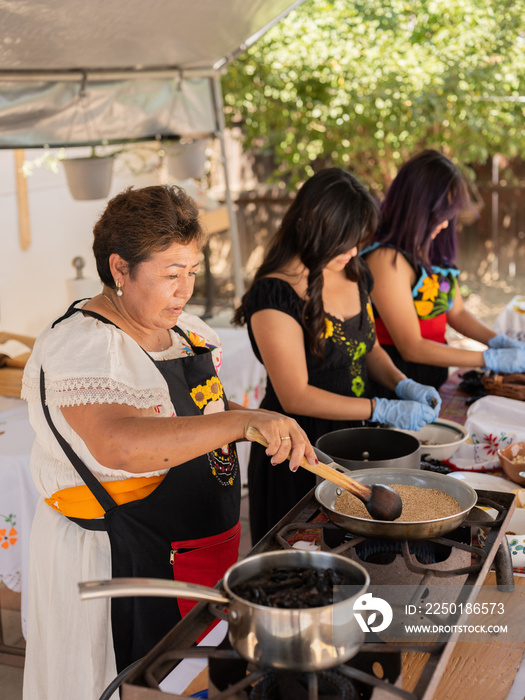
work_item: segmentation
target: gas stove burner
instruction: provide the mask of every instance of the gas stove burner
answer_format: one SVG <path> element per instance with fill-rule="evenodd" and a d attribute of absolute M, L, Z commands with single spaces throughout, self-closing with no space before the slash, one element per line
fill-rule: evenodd
<path fill-rule="evenodd" d="M 255 685 L 250 694 L 250 700 L 304 700 L 312 698 L 316 700 L 358 700 L 358 695 L 352 682 L 336 670 L 329 670 L 310 674 L 302 673 L 279 672 L 269 671 L 260 682 Z"/>
<path fill-rule="evenodd" d="M 402 554 L 402 543 L 398 541 L 376 540 L 371 539 L 357 544 L 354 549 L 357 556 L 363 562 L 381 565 L 387 565 L 392 563 L 398 554 Z M 420 541 L 409 542 L 408 547 L 410 552 L 419 563 L 426 565 L 433 564 L 445 560 L 450 552 L 450 548 L 441 547 L 432 541 L 425 540 Z"/>

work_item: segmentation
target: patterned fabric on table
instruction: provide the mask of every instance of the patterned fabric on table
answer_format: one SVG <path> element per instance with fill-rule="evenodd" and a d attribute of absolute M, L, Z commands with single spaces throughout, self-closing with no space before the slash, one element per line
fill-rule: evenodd
<path fill-rule="evenodd" d="M 462 380 L 462 375 L 468 370 L 459 370 L 450 375 L 446 382 L 440 387 L 439 392 L 442 398 L 442 405 L 440 413 L 440 417 L 444 419 L 454 421 L 463 425 L 467 416 L 467 400 L 471 397 L 459 389 L 459 385 Z"/>
<path fill-rule="evenodd" d="M 450 462 L 458 469 L 466 471 L 475 471 L 492 472 L 501 469 L 500 461 L 497 453 L 498 449 L 502 449 L 511 443 L 525 440 L 525 402 L 519 401 L 498 396 L 489 395 L 481 398 L 476 401 L 469 407 L 464 425 L 469 431 L 469 437 L 467 441 L 461 444 L 456 453 L 450 458 Z"/>

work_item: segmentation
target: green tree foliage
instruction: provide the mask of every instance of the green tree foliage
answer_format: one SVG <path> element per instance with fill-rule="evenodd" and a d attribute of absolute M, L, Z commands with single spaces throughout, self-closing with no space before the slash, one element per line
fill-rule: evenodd
<path fill-rule="evenodd" d="M 260 153 L 272 153 L 277 167 L 273 177 L 295 183 L 312 174 L 319 167 L 331 164 L 353 170 L 374 188 L 382 189 L 391 179 L 402 162 L 425 146 L 441 150 L 460 163 L 484 163 L 490 154 L 497 153 L 512 157 L 525 155 L 525 0 L 308 0 L 232 63 L 222 81 L 228 124 L 241 126 L 247 148 Z"/>

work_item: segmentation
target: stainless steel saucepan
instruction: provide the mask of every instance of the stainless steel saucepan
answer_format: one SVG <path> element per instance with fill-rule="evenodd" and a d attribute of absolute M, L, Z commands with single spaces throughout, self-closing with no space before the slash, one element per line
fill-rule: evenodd
<path fill-rule="evenodd" d="M 149 596 L 177 597 L 216 603 L 226 606 L 229 625 L 229 638 L 233 648 L 244 658 L 261 666 L 306 672 L 331 668 L 345 662 L 357 652 L 364 636 L 353 614 L 353 602 L 365 592 L 369 584 L 369 575 L 362 566 L 342 556 L 330 553 L 295 550 L 282 550 L 248 557 L 229 568 L 223 579 L 223 590 L 198 585 L 159 579 L 124 578 L 79 583 L 80 594 L 83 599 L 106 597 Z M 254 576 L 278 567 L 299 569 L 306 568 L 324 570 L 330 568 L 353 583 L 343 588 L 341 600 L 318 608 L 275 608 L 252 603 L 236 595 L 232 589 Z"/>
<path fill-rule="evenodd" d="M 457 528 L 465 519 L 478 500 L 476 491 L 467 484 L 447 476 L 427 471 L 409 468 L 384 468 L 350 471 L 352 478 L 365 484 L 375 484 L 380 478 L 382 485 L 405 484 L 434 489 L 452 496 L 458 503 L 461 511 L 456 514 L 433 520 L 410 522 L 388 522 L 351 516 L 338 511 L 335 506 L 335 500 L 342 490 L 332 483 L 325 481 L 317 486 L 315 495 L 324 512 L 331 521 L 354 534 L 371 537 L 393 540 L 415 540 L 439 537 Z"/>

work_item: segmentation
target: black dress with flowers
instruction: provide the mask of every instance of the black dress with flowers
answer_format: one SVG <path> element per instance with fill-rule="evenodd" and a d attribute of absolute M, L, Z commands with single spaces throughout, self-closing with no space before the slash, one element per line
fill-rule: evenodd
<path fill-rule="evenodd" d="M 369 397 L 369 385 L 366 366 L 366 355 L 373 347 L 376 336 L 369 294 L 373 279 L 368 275 L 359 282 L 361 312 L 356 316 L 343 322 L 328 314 L 325 318 L 325 336 L 324 361 L 320 361 L 309 351 L 305 335 L 305 352 L 310 385 L 344 396 Z M 272 467 L 264 447 L 252 442 L 248 473 L 251 533 L 254 544 L 286 514 L 315 484 L 315 476 L 301 468 L 295 474 L 289 471 L 288 462 Z M 245 301 L 248 330 L 254 352 L 258 359 L 262 361 L 251 327 L 250 319 L 255 312 L 265 309 L 276 309 L 291 316 L 304 328 L 301 313 L 305 303 L 287 282 L 276 278 L 265 278 L 254 283 Z M 364 425 L 364 421 L 336 421 L 300 415 L 290 415 L 302 426 L 313 445 L 322 434 L 339 429 Z M 266 392 L 260 406 L 264 409 L 285 413 L 268 378 Z"/>

